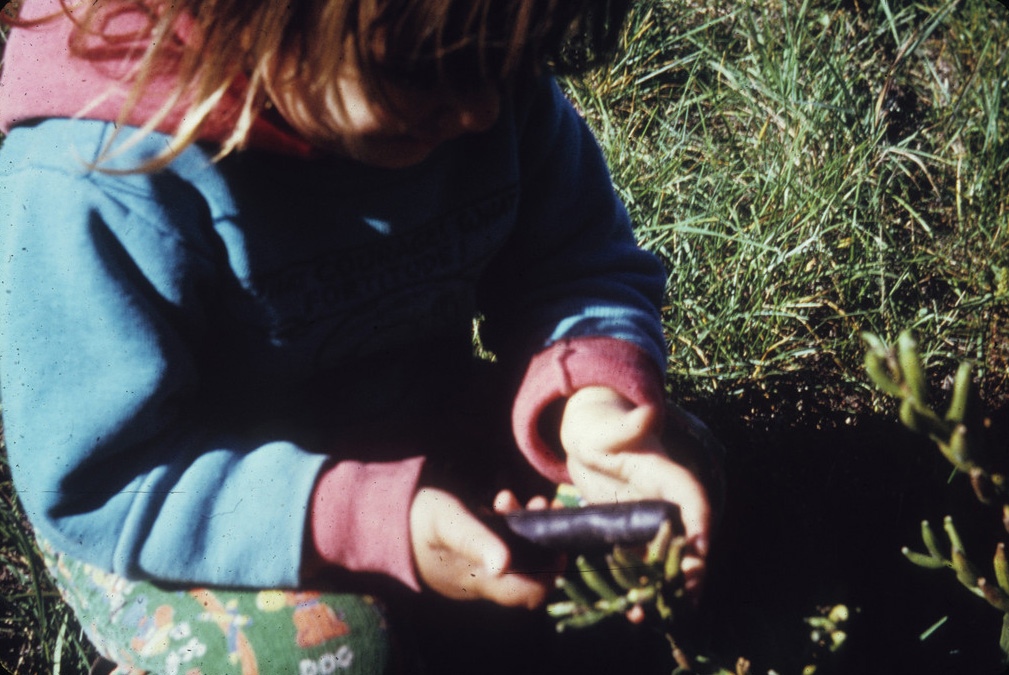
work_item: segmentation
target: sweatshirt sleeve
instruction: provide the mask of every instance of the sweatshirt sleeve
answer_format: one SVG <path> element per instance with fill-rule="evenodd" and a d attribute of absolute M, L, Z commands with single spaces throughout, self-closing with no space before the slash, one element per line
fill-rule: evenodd
<path fill-rule="evenodd" d="M 414 568 L 409 526 L 409 512 L 424 460 L 420 456 L 396 462 L 366 462 L 346 461 L 337 463 L 323 472 L 312 498 L 310 516 L 310 538 L 308 555 L 323 563 L 357 571 L 383 573 L 399 580 L 413 590 L 419 591 L 421 587 Z"/>
<path fill-rule="evenodd" d="M 562 453 L 555 438 L 557 431 L 547 432 L 544 428 L 545 413 L 551 405 L 570 396 L 579 389 L 592 386 L 609 386 L 638 406 L 651 406 L 660 411 L 664 411 L 662 376 L 647 354 L 631 342 L 607 337 L 566 339 L 558 341 L 533 357 L 525 374 L 513 407 L 513 427 L 517 444 L 530 463 L 543 475 L 556 483 L 571 482 Z"/>
<path fill-rule="evenodd" d="M 154 579 L 172 583 L 260 587 L 294 586 L 299 582 L 307 543 L 326 563 L 389 574 L 416 588 L 408 542 L 408 505 L 421 467 L 419 458 L 385 464 L 331 463 L 323 449 L 270 427 L 240 424 L 242 392 L 211 381 L 215 355 L 205 347 L 213 338 L 213 296 L 221 291 L 212 239 L 179 236 L 209 222 L 198 196 L 183 194 L 165 173 L 136 179 L 158 181 L 155 190 L 171 197 L 140 208 L 127 180 L 115 193 L 80 173 L 19 159 L 31 155 L 30 130 L 10 135 L 0 156 L 0 378 L 8 456 L 19 495 L 38 534 L 69 555 L 132 579 Z M 378 547 L 367 540 L 371 527 L 382 527 L 387 543 Z M 325 529 L 349 521 L 338 543 Z"/>
<path fill-rule="evenodd" d="M 638 403 L 652 402 L 661 409 L 666 356 L 659 310 L 666 282 L 665 271 L 656 257 L 637 246 L 628 214 L 613 187 L 602 153 L 588 127 L 552 80 L 544 80 L 524 103 L 516 103 L 520 169 L 519 218 L 515 234 L 497 260 L 485 288 L 486 344 L 506 358 L 515 357 L 525 375 L 515 405 L 513 422 L 520 447 L 540 471 L 557 480 L 565 478 L 562 460 L 547 446 L 540 432 L 542 415 L 550 403 L 588 385 L 611 386 Z"/>

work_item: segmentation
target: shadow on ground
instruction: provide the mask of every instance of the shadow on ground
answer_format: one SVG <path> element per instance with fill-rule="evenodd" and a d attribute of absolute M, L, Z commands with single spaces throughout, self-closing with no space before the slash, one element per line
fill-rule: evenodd
<path fill-rule="evenodd" d="M 933 445 L 889 420 L 860 418 L 854 427 L 840 420 L 824 429 L 769 425 L 761 431 L 700 411 L 732 452 L 727 469 L 729 498 L 712 562 L 705 603 L 690 635 L 678 633 L 696 653 L 710 654 L 719 665 L 732 667 L 741 655 L 752 662 L 752 675 L 800 675 L 811 659 L 810 629 L 802 619 L 841 602 L 851 609 L 847 640 L 839 651 L 820 661 L 816 674 L 901 675 L 995 675 L 1004 672 L 999 644 L 1002 615 L 960 585 L 949 570 L 928 570 L 912 566 L 899 551 L 904 545 L 921 551 L 920 520 L 931 520 L 945 543 L 941 527 L 944 515 L 953 514 L 970 557 L 989 577 L 996 541 L 1009 538 L 1001 527 L 999 511 L 978 504 L 964 476 L 951 477 L 950 467 Z M 629 628 L 620 620 L 546 640 L 538 633 L 523 643 L 520 654 L 483 653 L 484 672 L 668 674 L 675 668 L 662 635 Z M 540 671 L 535 664 L 550 662 L 536 654 L 541 649 L 553 651 L 553 666 Z M 1005 423 L 1009 409 L 992 418 Z M 942 621 L 926 638 L 921 635 Z"/>
<path fill-rule="evenodd" d="M 1000 525 L 998 512 L 977 503 L 964 476 L 950 477 L 950 467 L 931 444 L 888 420 L 860 418 L 858 425 L 817 423 L 828 428 L 765 425 L 759 432 L 724 410 L 725 419 L 699 410 L 729 449 L 727 506 L 713 553 L 705 602 L 689 633 L 677 633 L 695 651 L 713 656 L 719 665 L 732 666 L 740 655 L 752 661 L 752 675 L 800 675 L 810 660 L 809 628 L 802 619 L 841 602 L 853 610 L 844 646 L 820 664 L 816 675 L 839 674 L 878 675 L 994 675 L 1004 672 L 998 648 L 1001 614 L 962 587 L 948 570 L 925 570 L 909 564 L 899 552 L 903 544 L 922 551 L 920 521 L 928 518 L 941 531 L 942 517 L 953 514 L 970 558 L 989 576 L 996 541 L 1009 538 Z M 544 613 L 508 613 L 496 618 L 477 606 L 471 615 L 456 613 L 456 626 L 444 626 L 438 607 L 424 607 L 407 620 L 419 630 L 427 654 L 452 655 L 448 664 L 431 663 L 428 672 L 509 673 L 668 675 L 674 668 L 663 635 L 614 620 L 590 630 L 555 636 Z M 489 627 L 503 639 L 493 645 L 469 640 L 468 632 L 487 633 Z M 1009 408 L 993 416 L 996 428 L 1009 429 Z M 926 639 L 921 634 L 944 620 Z"/>
<path fill-rule="evenodd" d="M 728 470 L 730 494 L 717 557 L 713 561 L 708 600 L 710 647 L 713 651 L 752 659 L 755 672 L 800 673 L 808 658 L 809 628 L 801 621 L 819 607 L 845 603 L 853 612 L 846 643 L 817 672 L 980 675 L 1003 673 L 998 646 L 1002 615 L 960 585 L 949 570 L 926 570 L 910 564 L 900 552 L 901 545 L 923 551 L 919 525 L 924 518 L 935 524 L 943 544 L 942 517 L 952 513 L 972 561 L 989 577 L 997 540 L 1006 538 L 999 511 L 978 504 L 964 476 L 950 479 L 950 466 L 932 444 L 888 421 L 870 420 L 853 427 L 841 425 L 833 429 L 801 429 L 755 434 L 722 426 L 724 439 L 733 451 Z M 920 636 L 945 617 L 945 622 L 924 639 Z"/>
<path fill-rule="evenodd" d="M 803 618 L 842 602 L 853 612 L 842 649 L 820 660 L 817 675 L 832 673 L 868 675 L 995 675 L 1005 672 L 999 647 L 1002 614 L 960 585 L 950 570 L 926 570 L 910 564 L 899 551 L 903 545 L 923 552 L 920 530 L 923 518 L 933 523 L 943 545 L 942 518 L 952 514 L 970 559 L 991 579 L 996 542 L 1009 539 L 1002 527 L 999 510 L 978 504 L 964 475 L 951 476 L 951 467 L 932 444 L 888 419 L 860 416 L 856 425 L 821 419 L 805 427 L 768 424 L 762 430 L 700 411 L 729 448 L 728 501 L 712 561 L 704 608 L 691 642 L 695 651 L 715 656 L 719 665 L 732 666 L 740 655 L 752 661 L 752 674 L 799 675 L 812 658 L 813 644 Z M 668 673 L 672 671 L 663 639 L 620 634 L 622 629 L 614 628 L 571 639 L 582 664 L 574 672 Z M 1009 407 L 992 415 L 994 438 L 1008 438 Z M 629 656 L 626 662 L 613 653 L 621 650 Z"/>

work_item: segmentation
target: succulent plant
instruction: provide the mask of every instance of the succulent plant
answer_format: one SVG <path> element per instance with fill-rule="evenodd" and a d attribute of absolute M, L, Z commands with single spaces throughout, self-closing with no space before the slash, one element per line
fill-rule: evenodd
<path fill-rule="evenodd" d="M 983 422 L 972 407 L 975 396 L 970 362 L 961 362 L 954 377 L 952 397 L 945 415 L 939 416 L 928 403 L 926 380 L 916 340 L 908 330 L 899 335 L 894 347 L 888 347 L 878 336 L 864 332 L 862 336 L 867 346 L 865 366 L 870 378 L 879 389 L 899 400 L 899 419 L 909 429 L 928 436 L 952 465 L 967 476 L 977 499 L 984 504 L 1000 506 L 1003 527 L 1009 532 L 1009 490 L 1004 473 L 993 464 L 984 443 Z M 911 563 L 929 569 L 950 569 L 962 585 L 1004 614 L 1000 642 L 1005 661 L 1009 663 L 1009 570 L 1004 543 L 998 543 L 993 561 L 994 579 L 981 575 L 980 568 L 969 559 L 952 517 L 947 515 L 942 523 L 949 544 L 947 556 L 928 520 L 922 522 L 921 528 L 925 554 L 905 547 L 900 550 Z"/>
<path fill-rule="evenodd" d="M 617 546 L 598 560 L 590 560 L 586 555 L 580 555 L 575 559 L 576 577 L 560 577 L 556 584 L 567 596 L 566 600 L 548 605 L 547 612 L 557 620 L 557 631 L 592 625 L 612 615 L 624 614 L 635 608 L 653 608 L 663 620 L 672 620 L 674 603 L 684 597 L 684 585 L 681 566 L 686 539 L 683 535 L 673 536 L 672 524 L 666 520 L 646 548 L 643 558 L 628 548 Z"/>

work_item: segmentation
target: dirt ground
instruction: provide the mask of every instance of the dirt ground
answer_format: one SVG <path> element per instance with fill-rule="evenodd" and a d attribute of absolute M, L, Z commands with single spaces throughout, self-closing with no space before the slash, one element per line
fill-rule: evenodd
<path fill-rule="evenodd" d="M 930 442 L 881 417 L 853 421 L 840 414 L 832 421 L 819 416 L 815 423 L 775 429 L 771 420 L 763 432 L 713 419 L 731 453 L 728 465 L 729 499 L 711 570 L 707 600 L 706 648 L 725 657 L 745 656 L 753 661 L 753 673 L 799 673 L 811 657 L 810 629 L 801 619 L 840 602 L 852 609 L 846 644 L 816 672 L 979 675 L 1004 673 L 999 645 L 1002 614 L 960 585 L 950 570 L 926 570 L 910 564 L 900 552 L 902 546 L 924 551 L 920 533 L 922 519 L 931 521 L 944 544 L 943 517 L 953 515 L 969 557 L 983 575 L 992 576 L 991 561 L 998 541 L 1008 539 L 998 509 L 978 504 L 965 476 L 951 477 L 950 466 Z M 1009 407 L 992 414 L 992 438 L 1005 438 Z M 945 622 L 923 640 L 920 636 L 945 616 Z"/>

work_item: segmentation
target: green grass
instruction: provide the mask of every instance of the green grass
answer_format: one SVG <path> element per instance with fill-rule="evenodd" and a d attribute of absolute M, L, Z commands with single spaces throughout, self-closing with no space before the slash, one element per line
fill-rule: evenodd
<path fill-rule="evenodd" d="M 904 327 L 914 327 L 938 384 L 963 356 L 977 361 L 983 397 L 990 406 L 1006 406 L 1009 388 L 1009 14 L 993 0 L 910 1 L 642 0 L 629 26 L 624 49 L 611 68 L 566 85 L 572 99 L 586 115 L 606 152 L 616 185 L 634 217 L 641 242 L 663 258 L 671 275 L 663 318 L 671 349 L 668 372 L 679 399 L 744 418 L 832 416 L 842 420 L 889 410 L 865 383 L 858 333 L 867 329 L 891 337 Z M 0 642 L 14 647 L 0 653 L 0 671 L 22 674 L 85 672 L 91 654 L 44 574 L 14 498 L 6 465 L 0 465 L 0 586 L 4 591 L 0 622 Z"/>
<path fill-rule="evenodd" d="M 62 600 L 45 567 L 14 490 L 7 461 L 3 425 L 0 417 L 0 675 L 84 675 L 98 656 L 85 637 L 77 620 Z M 0 58 L 5 42 L 6 31 L 0 22 Z M 7 2 L 0 2 L 0 9 L 9 9 Z"/>
<path fill-rule="evenodd" d="M 846 397 L 858 411 L 875 399 L 862 384 L 860 330 L 890 335 L 912 326 L 922 339 L 928 360 L 949 368 L 955 356 L 977 359 L 989 402 L 999 402 L 1006 394 L 1006 316 L 1009 221 L 1009 110 L 1007 103 L 1009 24 L 1006 11 L 990 0 L 924 3 L 756 2 L 646 3 L 630 26 L 626 50 L 613 69 L 570 84 L 571 96 L 588 116 L 608 155 L 614 180 L 638 224 L 641 241 L 663 257 L 671 274 L 665 321 L 672 350 L 668 370 L 682 396 L 722 403 L 778 381 L 815 380 L 811 396 Z"/>
<path fill-rule="evenodd" d="M 45 569 L 13 491 L 4 453 L 2 432 L 0 432 L 0 524 L 0 588 L 3 592 L 0 612 L 0 673 L 21 675 L 66 674 L 86 673 L 95 656 L 94 650 L 83 636 L 76 620 L 61 599 Z"/>

